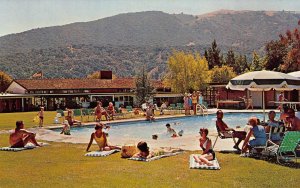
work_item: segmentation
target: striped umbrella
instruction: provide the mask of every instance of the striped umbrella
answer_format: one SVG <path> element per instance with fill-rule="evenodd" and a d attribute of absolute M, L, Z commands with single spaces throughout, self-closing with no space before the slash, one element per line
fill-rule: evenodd
<path fill-rule="evenodd" d="M 234 78 L 230 80 L 226 87 L 227 89 L 236 90 L 242 90 L 242 91 L 247 89 L 251 91 L 262 91 L 263 97 L 263 105 L 264 121 L 265 119 L 265 108 L 264 95 L 264 91 L 268 91 L 272 89 L 277 90 L 292 90 L 296 89 L 299 90 L 300 88 L 300 79 L 290 75 L 283 73 L 279 72 L 262 70 L 263 71 L 256 71 L 245 73 Z"/>

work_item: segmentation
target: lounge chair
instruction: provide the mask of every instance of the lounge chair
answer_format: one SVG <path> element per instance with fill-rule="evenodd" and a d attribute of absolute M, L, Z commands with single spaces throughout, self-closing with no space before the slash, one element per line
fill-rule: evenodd
<path fill-rule="evenodd" d="M 267 133 L 268 136 L 266 144 L 263 146 L 257 146 L 253 147 L 250 151 L 249 150 L 250 156 L 257 157 L 268 157 L 276 155 L 272 152 L 271 152 L 268 150 L 268 146 L 277 145 L 278 145 L 271 140 L 272 134 L 283 134 L 286 130 L 287 129 L 283 126 L 279 126 L 281 127 L 271 127 L 269 133 Z"/>
<path fill-rule="evenodd" d="M 81 120 L 82 123 L 82 110 L 80 109 L 74 109 L 73 112 L 73 116 L 76 117 L 80 116 Z"/>
<path fill-rule="evenodd" d="M 225 139 L 229 139 L 227 138 L 233 139 L 235 145 L 236 145 L 236 141 L 234 137 L 233 136 L 233 131 L 220 131 L 219 127 L 217 125 L 216 123 L 216 127 L 218 134 L 215 141 L 213 145 L 213 149 L 218 139 L 218 138 Z"/>
<path fill-rule="evenodd" d="M 271 152 L 276 156 L 278 163 L 280 163 L 280 160 L 287 161 L 291 159 L 295 159 L 297 163 L 297 158 L 299 158 L 300 157 L 296 155 L 296 149 L 300 142 L 300 131 L 289 131 L 284 134 L 284 137 L 280 145 L 275 144 L 271 146 L 267 147 L 266 151 Z"/>
<path fill-rule="evenodd" d="M 124 118 L 124 114 L 122 112 L 119 108 L 115 108 L 115 112 L 116 112 L 114 115 L 115 118 L 119 118 L 117 117 L 122 118 L 120 117 Z"/>

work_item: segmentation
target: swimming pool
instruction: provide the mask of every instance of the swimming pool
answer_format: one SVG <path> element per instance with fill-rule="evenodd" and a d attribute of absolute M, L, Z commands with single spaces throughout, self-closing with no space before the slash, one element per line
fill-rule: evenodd
<path fill-rule="evenodd" d="M 183 137 L 189 135 L 195 136 L 199 135 L 199 129 L 203 127 L 208 129 L 212 132 L 216 132 L 215 124 L 216 118 L 216 114 L 205 116 L 191 116 L 178 118 L 162 119 L 152 122 L 141 121 L 135 122 L 118 123 L 116 124 L 112 122 L 111 127 L 109 131 L 109 135 L 115 139 L 130 140 L 143 140 L 152 138 L 152 135 L 157 134 L 160 139 L 170 138 L 166 133 L 166 124 L 170 123 L 172 128 L 177 132 L 183 130 L 184 132 Z M 261 113 L 225 113 L 223 120 L 227 123 L 229 127 L 234 128 L 238 126 L 244 127 L 251 116 L 255 116 L 262 120 L 263 116 Z M 75 127 L 71 129 L 72 136 L 77 137 L 84 137 L 89 138 L 92 132 L 94 132 L 94 126 L 88 127 Z M 53 130 L 56 132 L 60 132 L 60 130 Z"/>

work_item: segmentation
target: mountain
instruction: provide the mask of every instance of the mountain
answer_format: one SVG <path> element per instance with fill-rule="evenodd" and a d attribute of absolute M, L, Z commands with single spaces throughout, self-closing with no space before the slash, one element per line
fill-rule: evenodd
<path fill-rule="evenodd" d="M 223 10 L 202 15 L 171 14 L 155 11 L 120 14 L 115 16 L 105 18 L 94 21 L 74 23 L 62 26 L 58 26 L 35 29 L 16 34 L 12 34 L 0 37 L 0 69 L 10 74 L 16 78 L 27 78 L 34 72 L 42 69 L 46 77 L 83 77 L 92 72 L 101 69 L 113 69 L 118 76 L 131 76 L 135 74 L 135 67 L 146 64 L 149 70 L 158 70 L 157 77 L 163 73 L 168 54 L 174 49 L 197 51 L 203 53 L 203 49 L 209 47 L 214 39 L 224 52 L 230 48 L 242 53 L 250 54 L 253 50 L 262 51 L 266 42 L 278 39 L 278 35 L 289 29 L 295 28 L 300 17 L 299 13 L 295 12 L 239 11 Z"/>

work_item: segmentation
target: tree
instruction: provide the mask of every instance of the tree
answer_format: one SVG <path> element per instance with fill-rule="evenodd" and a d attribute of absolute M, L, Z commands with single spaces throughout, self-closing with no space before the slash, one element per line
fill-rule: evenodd
<path fill-rule="evenodd" d="M 236 62 L 235 66 L 233 67 L 234 71 L 238 74 L 244 73 L 245 71 L 250 69 L 250 68 L 247 61 L 246 55 L 239 55 L 235 56 L 236 58 L 235 62 Z"/>
<path fill-rule="evenodd" d="M 207 58 L 206 58 L 208 62 L 209 69 L 211 69 L 215 66 L 221 66 L 220 55 L 220 50 L 217 46 L 216 40 L 214 40 L 212 44 L 211 48 L 208 49 L 207 54 Z"/>
<path fill-rule="evenodd" d="M 4 72 L 0 71 L 0 84 L 1 82 L 0 88 L 0 92 L 4 92 L 9 86 L 9 85 L 12 81 L 13 80 L 9 75 Z"/>
<path fill-rule="evenodd" d="M 293 31 L 287 30 L 286 34 L 284 35 L 280 35 L 280 41 L 285 47 L 287 51 L 287 53 L 284 57 L 283 59 L 283 63 L 280 67 L 281 70 L 285 72 L 287 72 L 298 71 L 300 68 L 300 31 L 296 27 Z M 298 22 L 298 25 L 300 25 L 300 19 Z"/>
<path fill-rule="evenodd" d="M 261 58 L 260 57 L 255 51 L 252 54 L 252 61 L 250 67 L 250 71 L 259 71 L 264 69 L 265 65 L 265 64 L 267 61 L 267 57 Z"/>
<path fill-rule="evenodd" d="M 146 72 L 144 65 L 141 71 L 137 76 L 136 81 L 136 97 L 138 105 L 140 105 L 145 101 L 149 100 L 149 99 L 153 94 L 152 92 L 154 88 L 151 85 L 151 83 L 147 73 Z"/>
<path fill-rule="evenodd" d="M 284 58 L 287 54 L 287 50 L 284 44 L 279 41 L 271 41 L 269 42 L 268 42 L 265 48 L 266 52 L 266 56 L 268 57 L 268 61 L 267 61 L 265 66 L 266 70 L 269 70 L 280 71 L 280 67 L 284 64 Z"/>
<path fill-rule="evenodd" d="M 235 56 L 235 55 L 232 49 L 231 49 L 227 52 L 225 60 L 226 65 L 225 63 L 225 65 L 232 67 L 236 67 Z"/>
<path fill-rule="evenodd" d="M 228 83 L 230 79 L 234 78 L 236 75 L 233 69 L 233 67 L 228 66 L 224 65 L 221 67 L 215 66 L 214 68 L 210 70 L 210 76 L 211 82 L 216 83 Z"/>
<path fill-rule="evenodd" d="M 191 90 L 198 90 L 203 88 L 205 84 L 208 80 L 208 64 L 205 58 L 200 56 L 197 52 L 195 55 L 191 53 L 186 53 L 182 51 L 173 51 L 167 62 L 168 66 L 164 82 L 166 85 L 171 87 L 173 91 L 183 93 L 187 92 Z"/>

